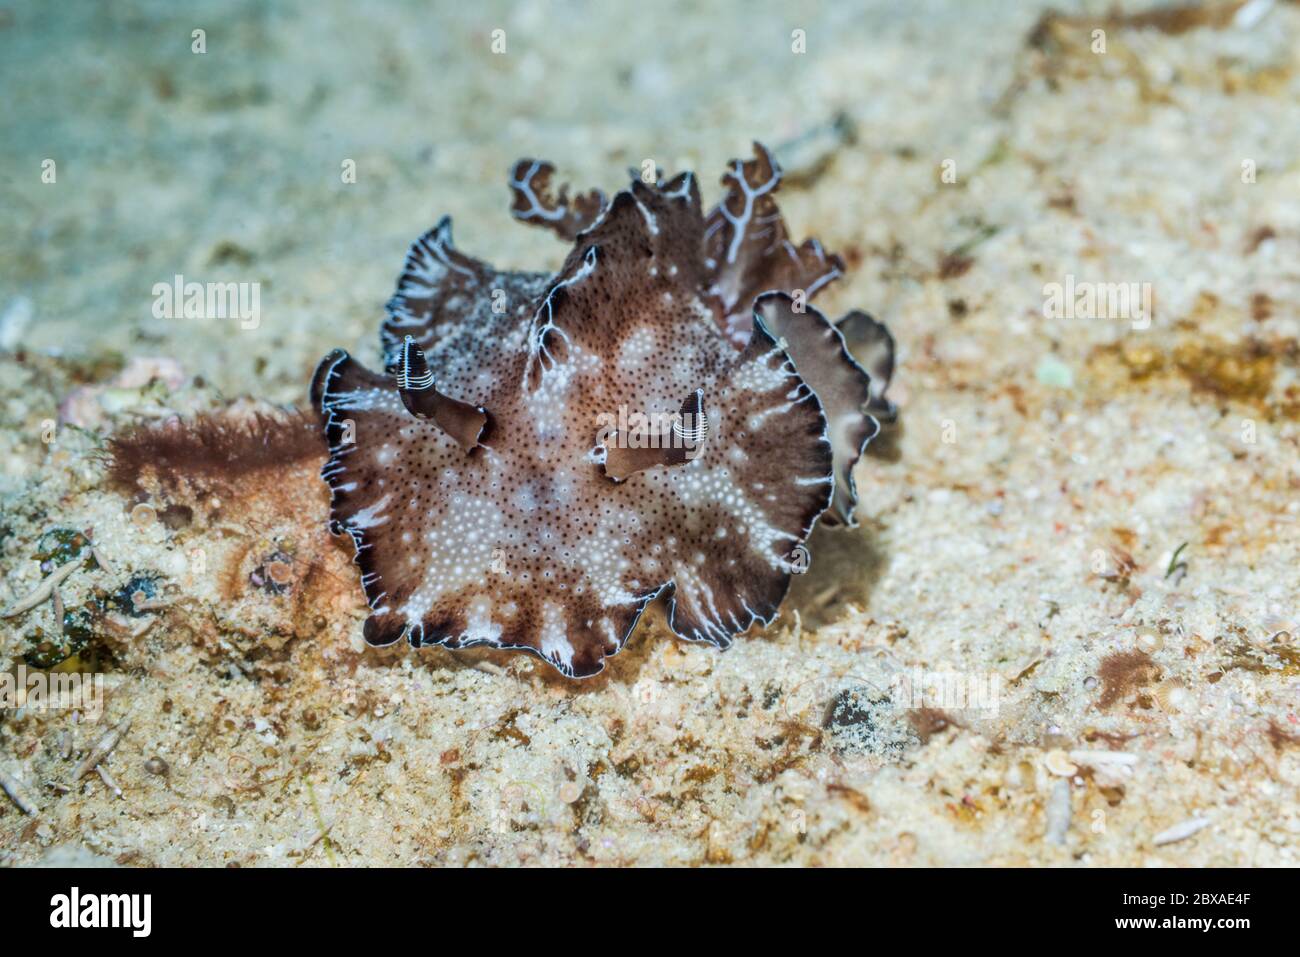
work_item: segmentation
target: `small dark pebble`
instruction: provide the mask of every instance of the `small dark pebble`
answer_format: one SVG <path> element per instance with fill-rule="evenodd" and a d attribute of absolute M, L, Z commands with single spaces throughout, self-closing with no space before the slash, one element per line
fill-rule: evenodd
<path fill-rule="evenodd" d="M 165 776 L 169 774 L 169 765 L 162 758 L 154 756 L 145 761 L 144 768 L 148 773 L 161 776 Z"/>

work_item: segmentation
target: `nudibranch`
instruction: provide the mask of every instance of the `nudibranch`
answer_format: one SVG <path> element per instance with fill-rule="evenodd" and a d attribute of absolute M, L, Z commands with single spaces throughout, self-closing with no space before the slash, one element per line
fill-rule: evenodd
<path fill-rule="evenodd" d="M 311 387 L 330 452 L 322 474 L 332 491 L 331 530 L 351 537 L 370 609 L 363 636 L 373 645 L 489 646 L 534 652 L 569 677 L 591 676 L 624 646 L 648 603 L 662 595 L 668 624 L 680 637 L 724 647 L 755 623 L 770 624 L 794 574 L 807 566 L 805 542 L 818 518 L 851 525 L 857 497 L 851 470 L 892 408 L 884 394 L 893 366 L 893 341 L 884 326 L 858 311 L 833 324 L 806 301 L 842 273 L 843 263 L 813 239 L 794 246 L 773 199 L 781 174 L 770 152 L 756 143 L 754 159 L 729 164 L 722 201 L 705 215 L 694 174 L 638 179 L 612 197 L 551 189 L 552 165 L 524 159 L 510 173 L 514 218 L 549 229 L 574 245 L 558 273 L 502 272 L 455 249 L 447 217 L 411 245 L 380 333 L 386 371 L 374 373 L 338 349 L 321 361 Z M 841 328 L 859 345 L 856 360 Z"/>

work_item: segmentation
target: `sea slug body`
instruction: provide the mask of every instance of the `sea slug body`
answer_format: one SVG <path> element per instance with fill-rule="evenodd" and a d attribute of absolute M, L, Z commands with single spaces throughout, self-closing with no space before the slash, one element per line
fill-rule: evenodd
<path fill-rule="evenodd" d="M 650 601 L 665 597 L 669 627 L 683 638 L 724 647 L 752 625 L 773 620 L 816 520 L 852 525 L 856 498 L 851 469 L 892 408 L 884 394 L 893 367 L 893 342 L 885 328 L 864 313 L 851 313 L 835 325 L 806 302 L 844 269 L 815 239 L 794 246 L 772 198 L 781 176 L 769 152 L 756 144 L 756 158 L 728 166 L 723 201 L 705 215 L 693 173 L 631 185 L 608 200 L 600 193 L 551 193 L 549 163 L 521 160 L 510 177 L 516 219 L 549 228 L 575 245 L 557 274 L 502 272 L 455 249 L 446 217 L 412 244 L 380 334 L 386 370 L 373 373 L 339 349 L 321 361 L 311 387 L 331 456 L 321 473 L 331 489 L 331 528 L 352 538 L 370 611 L 363 634 L 372 645 L 490 646 L 531 651 L 571 677 L 593 676 L 623 647 Z M 848 324 L 863 347 L 851 356 L 840 327 Z"/>

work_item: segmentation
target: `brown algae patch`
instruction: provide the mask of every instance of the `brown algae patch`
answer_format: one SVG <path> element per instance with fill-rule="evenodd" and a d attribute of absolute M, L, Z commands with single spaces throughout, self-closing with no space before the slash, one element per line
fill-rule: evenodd
<path fill-rule="evenodd" d="M 1219 397 L 1248 401 L 1262 401 L 1268 396 L 1274 380 L 1277 362 L 1275 351 L 1258 340 L 1246 340 L 1234 345 L 1215 338 L 1180 343 L 1173 351 L 1172 359 L 1176 370 L 1196 389 Z"/>
<path fill-rule="evenodd" d="M 1099 674 L 1102 684 L 1102 692 L 1097 703 L 1099 709 L 1106 710 L 1140 687 L 1151 683 L 1158 669 L 1151 657 L 1143 651 L 1115 652 L 1103 659 L 1099 667 Z"/>
<path fill-rule="evenodd" d="M 1197 393 L 1220 399 L 1251 403 L 1272 418 L 1296 419 L 1300 412 L 1300 402 L 1292 386 L 1273 396 L 1279 366 L 1293 364 L 1299 347 L 1293 339 L 1278 343 L 1249 338 L 1234 343 L 1215 336 L 1188 336 L 1166 351 L 1149 342 L 1116 342 L 1097 347 L 1088 356 L 1087 364 L 1096 385 L 1106 391 L 1118 390 L 1129 384 L 1182 379 Z"/>

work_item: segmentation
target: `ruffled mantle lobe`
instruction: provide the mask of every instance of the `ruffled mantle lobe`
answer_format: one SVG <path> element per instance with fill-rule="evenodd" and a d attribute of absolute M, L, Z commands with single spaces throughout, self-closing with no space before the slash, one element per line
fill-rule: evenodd
<path fill-rule="evenodd" d="M 861 312 L 846 316 L 871 345 L 866 368 L 851 356 L 839 329 L 805 301 L 841 273 L 843 263 L 814 240 L 792 244 L 773 198 L 781 174 L 767 150 L 756 144 L 755 159 L 729 165 L 720 204 L 705 215 L 693 173 L 649 184 L 638 179 L 618 194 L 552 192 L 550 164 L 524 159 L 511 172 L 514 217 L 547 228 L 575 245 L 557 274 L 502 272 L 455 249 L 447 217 L 412 244 L 381 331 L 386 371 L 371 372 L 339 349 L 322 360 L 311 386 L 331 455 L 322 473 L 332 492 L 332 531 L 351 535 L 371 612 L 363 631 L 370 644 L 438 644 L 454 649 L 480 645 L 532 651 L 569 676 L 592 676 L 623 647 L 649 601 L 664 595 L 669 626 L 681 637 L 727 647 L 735 635 L 774 618 L 792 573 L 805 567 L 804 543 L 818 517 L 852 525 L 856 495 L 850 471 L 890 407 L 884 396 L 894 352 L 887 331 Z"/>

